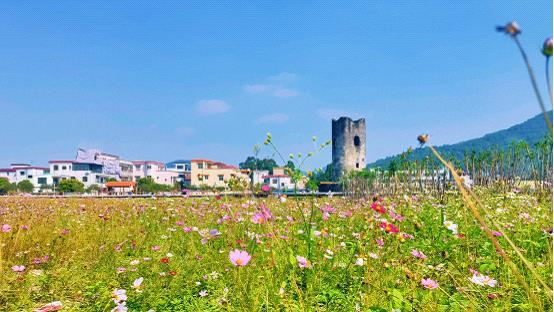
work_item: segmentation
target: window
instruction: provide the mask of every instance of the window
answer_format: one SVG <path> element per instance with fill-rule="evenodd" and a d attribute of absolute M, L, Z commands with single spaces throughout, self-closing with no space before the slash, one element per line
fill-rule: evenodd
<path fill-rule="evenodd" d="M 149 170 L 153 168 L 152 167 L 151 165 L 147 165 L 147 169 Z"/>
<path fill-rule="evenodd" d="M 142 169 L 141 168 L 141 165 L 135 165 L 135 169 L 138 170 Z"/>
<path fill-rule="evenodd" d="M 354 146 L 359 147 L 360 145 L 360 140 L 359 136 L 355 136 L 354 139 Z"/>
<path fill-rule="evenodd" d="M 204 175 L 204 179 L 208 180 L 209 179 L 209 175 Z"/>
<path fill-rule="evenodd" d="M 278 180 L 276 179 L 272 179 L 272 184 L 278 184 Z"/>
<path fill-rule="evenodd" d="M 84 176 L 83 178 L 82 176 L 82 181 L 84 182 L 88 182 L 88 177 Z"/>
<path fill-rule="evenodd" d="M 177 165 L 176 168 L 177 169 L 181 170 L 185 168 L 184 167 L 183 165 Z"/>
<path fill-rule="evenodd" d="M 66 166 L 62 166 L 62 170 L 66 170 L 68 168 Z"/>
<path fill-rule="evenodd" d="M 203 163 L 198 163 L 197 165 L 198 169 L 203 169 Z"/>
<path fill-rule="evenodd" d="M 25 175 L 25 171 L 20 171 L 20 175 L 23 176 Z"/>
<path fill-rule="evenodd" d="M 38 184 L 42 185 L 46 185 L 47 183 L 47 178 L 41 177 L 42 178 L 38 178 Z"/>
<path fill-rule="evenodd" d="M 32 179 L 33 177 L 33 175 L 28 175 L 27 177 L 28 179 Z"/>
<path fill-rule="evenodd" d="M 218 180 L 220 181 L 224 181 L 224 175 L 218 175 Z"/>
<path fill-rule="evenodd" d="M 359 168 L 359 163 L 357 161 L 356 165 L 356 168 Z"/>
<path fill-rule="evenodd" d="M 54 171 L 57 171 L 59 169 L 58 165 L 54 165 L 53 168 Z"/>
<path fill-rule="evenodd" d="M 71 177 L 72 180 L 76 180 L 76 178 L 75 177 Z"/>

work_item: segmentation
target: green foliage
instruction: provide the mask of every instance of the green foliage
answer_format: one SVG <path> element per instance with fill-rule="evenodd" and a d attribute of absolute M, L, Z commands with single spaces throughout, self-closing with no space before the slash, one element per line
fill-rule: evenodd
<path fill-rule="evenodd" d="M 261 170 L 267 170 L 271 171 L 274 167 L 277 167 L 277 164 L 275 160 L 270 158 L 259 159 L 259 158 L 253 156 L 249 156 L 244 162 L 239 163 L 239 167 L 240 169 Z"/>
<path fill-rule="evenodd" d="M 17 184 L 17 187 L 18 191 L 25 193 L 32 193 L 34 189 L 34 186 L 31 181 L 27 180 L 23 180 Z"/>
<path fill-rule="evenodd" d="M 160 184 L 156 183 L 151 177 L 143 177 L 145 178 L 140 178 L 137 182 L 137 189 L 139 193 L 151 193 L 166 192 L 171 191 L 174 187 L 174 185 L 172 186 Z"/>
<path fill-rule="evenodd" d="M 84 191 L 84 184 L 81 182 L 75 179 L 64 179 L 66 180 L 61 180 L 57 186 L 57 191 L 61 193 L 83 193 Z"/>
<path fill-rule="evenodd" d="M 470 140 L 450 145 L 443 145 L 435 148 L 443 155 L 449 155 L 452 159 L 463 160 L 465 155 L 469 153 L 481 153 L 495 148 L 501 150 L 505 150 L 512 144 L 523 141 L 530 145 L 532 145 L 543 140 L 545 136 L 549 135 L 549 131 L 546 125 L 543 115 L 540 114 L 522 123 L 503 130 L 488 134 L 480 138 Z M 368 168 L 389 168 L 393 162 L 402 160 L 403 154 L 383 158 L 367 165 Z M 432 153 L 428 147 L 415 149 L 411 155 L 407 155 L 409 160 L 422 160 L 429 156 L 433 157 Z M 552 119 L 552 111 L 549 112 L 550 119 Z"/>
<path fill-rule="evenodd" d="M 0 178 L 0 195 L 5 195 L 7 194 L 14 189 L 12 185 L 8 180 L 9 179 Z"/>
<path fill-rule="evenodd" d="M 100 191 L 101 190 L 100 186 L 96 184 L 94 184 L 90 185 L 90 186 L 86 188 L 86 192 L 89 193 L 96 193 Z"/>
<path fill-rule="evenodd" d="M 32 311 L 46 303 L 60 300 L 67 311 L 109 311 L 116 306 L 111 299 L 114 289 L 126 289 L 127 295 L 126 306 L 132 311 L 252 311 L 308 311 L 469 311 L 479 307 L 479 311 L 531 310 L 529 299 L 506 263 L 498 254 L 457 194 L 450 194 L 442 200 L 421 194 L 416 198 L 400 196 L 383 198 L 382 205 L 388 212 L 381 214 L 371 209 L 371 200 L 354 201 L 344 197 L 295 197 L 283 202 L 276 198 L 186 198 L 86 199 L 64 198 L 52 199 L 10 197 L 0 197 L 0 207 L 6 211 L 0 224 L 10 224 L 12 231 L 3 234 L 2 263 L 7 263 L 0 287 L 11 291 L 0 293 L 0 300 L 5 311 Z M 537 197 L 518 193 L 499 193 L 483 190 L 477 196 L 496 212 L 491 217 L 501 224 L 511 224 L 503 230 L 531 263 L 535 264 L 539 274 L 550 286 L 552 269 L 551 236 L 545 229 L 552 227 L 551 197 L 538 202 Z M 552 306 L 549 296 L 521 262 L 514 261 L 545 305 L 539 310 L 551 310 Z M 247 266 L 238 267 L 231 264 L 228 253 L 236 248 L 247 251 L 252 257 Z M 471 268 L 498 280 L 496 288 L 471 283 Z M 262 224 L 253 223 L 249 217 L 260 212 L 260 207 L 268 207 L 273 217 Z M 388 234 L 379 226 L 384 218 L 413 238 L 405 238 L 400 234 Z M 455 235 L 443 225 L 442 217 L 457 224 L 461 237 Z M 422 277 L 436 280 L 440 288 L 426 290 L 421 283 Z M 325 220 L 320 209 L 328 205 L 336 209 Z M 142 288 L 138 292 L 132 288 L 133 280 L 144 277 Z M 306 268 L 299 268 L 297 256 L 305 257 L 311 264 Z M 190 233 L 180 230 L 179 222 L 199 229 Z M 12 265 L 26 265 L 25 271 L 18 273 L 9 270 Z M 423 252 L 428 258 L 419 259 L 410 254 L 414 249 Z M 388 211 L 403 216 L 403 221 L 392 221 Z M 33 259 L 50 255 L 46 263 L 32 263 Z M 221 218 L 232 213 L 243 217 L 229 220 Z M 371 171 L 354 174 L 361 178 L 371 177 Z M 22 260 L 21 254 L 30 249 L 35 253 Z M 29 225 L 27 230 L 14 231 L 20 224 Z M 509 244 L 499 235 L 500 244 L 507 249 Z M 125 273 L 115 274 L 119 267 L 126 268 Z M 220 234 L 213 236 L 207 233 L 216 229 Z M 382 247 L 377 245 L 376 239 L 383 239 Z M 202 290 L 208 292 L 204 298 L 199 295 Z"/>

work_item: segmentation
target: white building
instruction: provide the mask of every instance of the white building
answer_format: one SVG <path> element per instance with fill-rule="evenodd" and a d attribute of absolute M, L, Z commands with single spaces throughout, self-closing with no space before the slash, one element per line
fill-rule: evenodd
<path fill-rule="evenodd" d="M 18 163 L 10 164 L 10 168 L 4 168 L 0 169 L 0 178 L 7 178 L 10 183 L 18 183 L 24 180 L 28 180 L 32 183 L 35 188 L 34 191 L 36 192 L 40 191 L 41 186 L 46 185 L 52 185 L 52 179 L 49 173 L 49 168 L 43 167 L 32 166 L 29 164 Z"/>
<path fill-rule="evenodd" d="M 252 181 L 253 185 L 260 184 L 264 184 L 265 182 L 264 176 L 269 176 L 269 170 L 255 170 L 250 173 L 251 183 Z"/>
<path fill-rule="evenodd" d="M 52 179 L 53 185 L 58 185 L 60 181 L 67 179 L 75 179 L 80 181 L 87 187 L 95 184 L 101 187 L 105 184 L 108 179 L 114 176 L 103 173 L 102 165 L 93 163 L 84 163 L 71 160 L 49 160 L 50 172 Z"/>
<path fill-rule="evenodd" d="M 285 191 L 294 190 L 294 183 L 292 183 L 291 179 L 288 175 L 280 174 L 272 174 L 274 175 L 269 175 L 263 176 L 264 180 L 264 184 L 268 185 L 273 189 L 279 191 Z"/>
<path fill-rule="evenodd" d="M 179 177 L 179 173 L 174 171 L 169 171 L 165 170 L 165 164 L 155 161 L 132 161 L 133 165 L 133 179 L 136 183 L 140 178 L 151 177 L 155 183 L 168 185 L 172 185 L 177 182 Z"/>

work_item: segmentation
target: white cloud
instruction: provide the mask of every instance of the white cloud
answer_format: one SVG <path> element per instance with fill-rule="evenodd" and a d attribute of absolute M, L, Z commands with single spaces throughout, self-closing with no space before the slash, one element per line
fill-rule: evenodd
<path fill-rule="evenodd" d="M 336 119 L 337 119 L 344 116 L 347 117 L 354 118 L 352 119 L 357 119 L 362 117 L 360 113 L 349 111 L 339 109 L 329 108 L 321 108 L 316 110 L 319 117 L 327 120 Z"/>
<path fill-rule="evenodd" d="M 196 106 L 196 110 L 199 114 L 204 115 L 218 114 L 227 112 L 230 108 L 230 105 L 226 102 L 222 100 L 216 99 L 212 99 L 208 100 L 202 100 L 198 102 Z"/>
<path fill-rule="evenodd" d="M 262 116 L 256 120 L 256 123 L 260 124 L 271 123 L 282 123 L 288 121 L 289 117 L 288 115 L 281 113 L 273 113 L 275 114 L 270 114 Z"/>
<path fill-rule="evenodd" d="M 175 129 L 175 132 L 180 136 L 189 136 L 195 133 L 195 129 L 193 127 L 187 126 L 180 126 Z"/>
<path fill-rule="evenodd" d="M 274 76 L 270 76 L 265 80 L 269 83 L 248 84 L 243 86 L 243 90 L 251 94 L 268 94 L 280 98 L 288 98 L 296 96 L 300 93 L 299 92 L 288 87 L 288 84 L 292 83 L 297 79 L 297 75 L 292 73 L 288 73 L 284 72 Z"/>

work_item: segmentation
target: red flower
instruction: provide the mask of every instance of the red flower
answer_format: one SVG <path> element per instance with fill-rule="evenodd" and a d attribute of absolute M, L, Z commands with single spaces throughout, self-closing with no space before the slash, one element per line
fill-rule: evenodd
<path fill-rule="evenodd" d="M 384 229 L 387 233 L 397 233 L 399 232 L 399 228 L 394 225 L 390 223 L 385 222 L 381 222 L 380 227 Z"/>
<path fill-rule="evenodd" d="M 161 261 L 159 262 L 164 263 L 169 263 L 169 258 L 163 258 L 159 260 Z"/>
<path fill-rule="evenodd" d="M 170 271 L 169 274 L 173 276 L 174 276 L 178 273 L 175 271 Z"/>
<path fill-rule="evenodd" d="M 380 212 L 378 213 L 384 214 L 386 211 L 382 204 L 378 202 L 373 202 L 371 206 L 371 208 L 375 211 Z"/>

